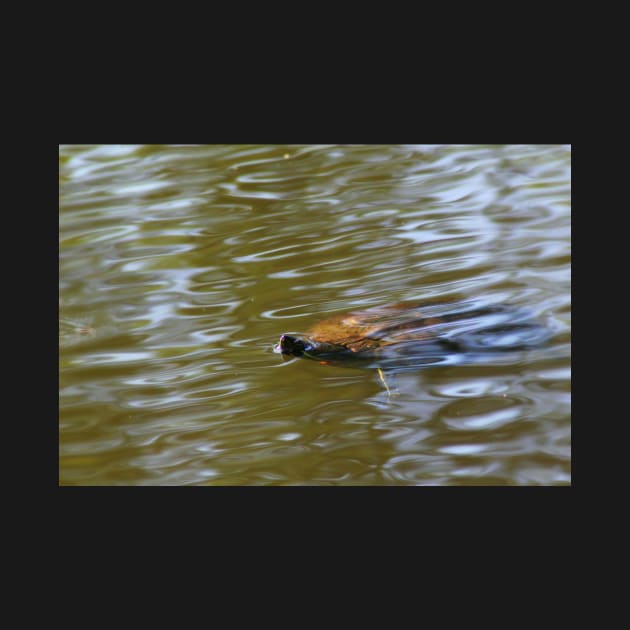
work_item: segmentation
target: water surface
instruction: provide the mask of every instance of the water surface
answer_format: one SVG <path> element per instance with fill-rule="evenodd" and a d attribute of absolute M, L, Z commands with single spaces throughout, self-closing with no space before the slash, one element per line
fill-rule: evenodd
<path fill-rule="evenodd" d="M 554 146 L 237 146 L 60 146 L 59 338 L 60 342 L 59 480 L 62 485 L 286 485 L 517 485 L 570 483 L 570 344 L 571 310 L 570 147 Z M 389 398 L 374 373 L 299 360 L 284 362 L 272 349 L 282 332 L 306 330 L 321 318 L 339 312 L 401 301 L 456 298 L 484 299 L 526 308 L 555 332 L 547 351 L 489 365 L 439 367 L 397 375 L 398 395 Z"/>

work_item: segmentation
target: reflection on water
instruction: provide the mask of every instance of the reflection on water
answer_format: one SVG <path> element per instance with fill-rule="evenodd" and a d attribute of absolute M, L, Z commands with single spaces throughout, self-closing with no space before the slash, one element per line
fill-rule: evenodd
<path fill-rule="evenodd" d="M 60 484 L 409 484 L 570 484 L 570 149 L 566 147 L 340 146 L 138 146 L 82 147 L 60 147 Z M 374 373 L 302 361 L 284 363 L 272 350 L 282 332 L 306 330 L 322 318 L 346 311 L 402 301 L 462 298 L 521 306 L 555 330 L 548 352 L 505 364 L 444 366 L 397 375 L 398 395 L 388 399 Z"/>

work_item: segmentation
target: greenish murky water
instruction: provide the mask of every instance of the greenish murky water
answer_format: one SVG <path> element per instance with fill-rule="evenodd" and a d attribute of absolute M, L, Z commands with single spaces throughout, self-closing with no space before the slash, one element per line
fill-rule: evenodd
<path fill-rule="evenodd" d="M 570 484 L 571 237 L 570 146 L 252 146 L 60 146 L 59 377 L 59 480 L 61 485 L 491 485 Z M 304 360 L 285 361 L 272 351 L 282 332 L 303 331 L 330 314 L 401 301 L 456 297 L 525 307 L 555 332 L 545 351 L 526 353 L 516 361 L 467 366 L 444 366 L 396 375 L 398 394 L 389 398 L 374 371 L 347 369 Z"/>

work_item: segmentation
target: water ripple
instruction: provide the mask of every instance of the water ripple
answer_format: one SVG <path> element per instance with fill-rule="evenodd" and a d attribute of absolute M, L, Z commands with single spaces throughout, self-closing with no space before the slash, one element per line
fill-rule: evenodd
<path fill-rule="evenodd" d="M 346 484 L 351 485 L 570 484 L 571 338 L 571 231 L 570 148 L 537 146 L 160 146 L 60 147 L 59 189 L 60 361 L 60 481 L 65 484 L 123 485 Z M 375 374 L 297 361 L 285 362 L 271 350 L 282 332 L 305 330 L 327 314 L 398 301 L 463 296 L 526 307 L 558 332 L 546 354 L 477 369 L 445 368 L 400 376 L 397 395 L 388 398 Z"/>

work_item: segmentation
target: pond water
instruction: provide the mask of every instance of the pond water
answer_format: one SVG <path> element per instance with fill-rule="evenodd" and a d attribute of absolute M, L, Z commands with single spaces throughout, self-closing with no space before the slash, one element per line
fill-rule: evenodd
<path fill-rule="evenodd" d="M 571 148 L 566 146 L 150 146 L 60 146 L 59 157 L 59 481 L 60 485 L 566 485 L 571 483 Z M 374 370 L 351 369 L 302 359 L 284 361 L 273 349 L 282 333 L 304 331 L 326 316 L 367 307 L 426 299 L 470 299 L 525 308 L 554 333 L 545 348 L 521 354 L 518 359 L 473 365 L 444 365 L 396 374 L 395 392 L 389 396 Z"/>

